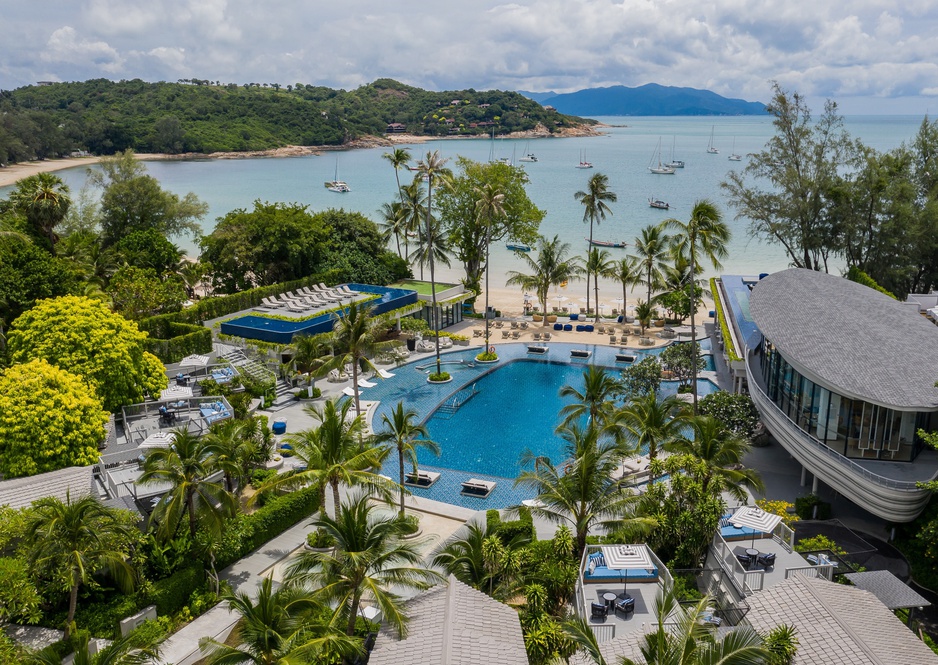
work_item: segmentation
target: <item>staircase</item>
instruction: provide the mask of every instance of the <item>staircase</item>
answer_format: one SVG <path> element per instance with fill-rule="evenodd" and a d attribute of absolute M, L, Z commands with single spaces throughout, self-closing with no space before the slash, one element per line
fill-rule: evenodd
<path fill-rule="evenodd" d="M 226 361 L 237 370 L 240 375 L 245 376 L 257 382 L 277 385 L 277 376 L 262 363 L 255 359 L 248 357 L 241 348 L 224 344 L 216 343 L 215 350 L 219 359 Z"/>
<path fill-rule="evenodd" d="M 462 406 L 479 393 L 475 383 L 471 388 L 467 388 L 460 391 L 451 399 L 439 406 L 435 414 L 444 419 L 447 419 L 457 412 Z"/>

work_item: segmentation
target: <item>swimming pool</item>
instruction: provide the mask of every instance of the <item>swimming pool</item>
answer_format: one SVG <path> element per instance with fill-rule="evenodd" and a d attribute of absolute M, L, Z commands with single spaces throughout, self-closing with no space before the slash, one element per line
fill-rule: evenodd
<path fill-rule="evenodd" d="M 559 398 L 559 389 L 565 385 L 572 385 L 582 392 L 586 361 L 570 361 L 570 349 L 586 349 L 592 352 L 590 363 L 603 366 L 616 375 L 627 365 L 615 362 L 616 347 L 583 344 L 551 343 L 549 353 L 535 358 L 528 355 L 526 344 L 504 344 L 497 347 L 501 361 L 495 365 L 464 366 L 453 375 L 454 381 L 443 385 L 427 384 L 425 371 L 416 368 L 428 365 L 433 356 L 424 356 L 412 363 L 392 370 L 396 377 L 363 392 L 363 400 L 381 400 L 372 424 L 377 431 L 381 428 L 381 415 L 388 413 L 400 399 L 416 411 L 429 430 L 430 438 L 440 444 L 442 454 L 437 458 L 422 450 L 417 454 L 421 468 L 440 471 L 442 477 L 431 488 L 412 488 L 416 495 L 472 508 L 504 507 L 531 497 L 523 490 L 514 490 L 513 483 L 521 469 L 519 459 L 526 450 L 549 457 L 554 463 L 562 463 L 564 441 L 554 434 L 561 408 L 572 400 Z M 471 477 L 497 481 L 496 490 L 485 500 L 459 495 L 460 483 Z M 471 360 L 480 349 L 474 348 L 445 354 L 446 360 Z M 456 394 L 466 397 L 475 387 L 475 394 L 457 409 L 446 408 Z M 392 455 L 381 472 L 392 477 L 397 477 L 397 458 Z M 699 380 L 699 392 L 704 395 L 719 389 L 708 380 Z M 639 358 L 660 353 L 662 348 L 632 350 Z M 677 382 L 662 382 L 662 394 L 675 394 Z"/>

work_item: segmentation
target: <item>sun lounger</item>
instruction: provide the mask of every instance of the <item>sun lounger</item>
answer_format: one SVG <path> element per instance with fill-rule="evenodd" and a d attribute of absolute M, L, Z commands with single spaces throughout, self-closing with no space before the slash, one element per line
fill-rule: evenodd
<path fill-rule="evenodd" d="M 309 311 L 310 307 L 307 305 L 299 304 L 291 301 L 287 306 L 287 310 L 292 312 L 303 313 Z"/>
<path fill-rule="evenodd" d="M 533 333 L 533 338 L 535 342 L 540 341 L 541 339 L 541 334 L 540 332 L 537 332 Z"/>
<path fill-rule="evenodd" d="M 591 351 L 583 349 L 573 349 L 570 353 L 572 359 L 587 359 L 591 357 Z"/>
<path fill-rule="evenodd" d="M 614 345 L 617 344 L 617 337 L 614 335 L 610 335 L 609 342 L 610 345 Z"/>
<path fill-rule="evenodd" d="M 637 357 L 633 354 L 621 353 L 616 353 L 616 363 L 620 362 L 633 363 L 636 361 Z"/>
<path fill-rule="evenodd" d="M 521 334 L 520 330 L 516 330 L 511 333 L 511 334 L 514 339 L 519 339 Z"/>
<path fill-rule="evenodd" d="M 496 486 L 496 482 L 483 480 L 474 478 L 461 482 L 462 488 L 461 494 L 474 497 L 485 498 L 493 491 Z"/>
<path fill-rule="evenodd" d="M 351 387 L 347 387 L 342 390 L 342 391 L 344 395 L 351 397 L 355 397 L 356 393 L 356 391 Z M 359 398 L 361 396 L 361 392 L 359 389 L 358 394 Z"/>
<path fill-rule="evenodd" d="M 343 382 L 349 379 L 348 375 L 344 373 L 340 373 L 339 369 L 334 369 L 329 371 L 326 379 L 330 382 Z"/>
<path fill-rule="evenodd" d="M 476 337 L 483 337 L 485 332 L 481 329 L 474 329 L 473 332 L 473 336 Z"/>
<path fill-rule="evenodd" d="M 529 345 L 527 348 L 527 352 L 529 353 L 541 355 L 542 354 L 546 354 L 550 349 L 545 345 L 539 344 L 537 345 Z"/>
<path fill-rule="evenodd" d="M 362 293 L 351 289 L 345 284 L 335 287 L 335 290 L 339 293 L 344 294 L 351 297 L 352 296 L 359 295 Z"/>
<path fill-rule="evenodd" d="M 551 337 L 552 336 L 550 332 L 545 332 L 543 335 L 543 340 L 546 341 L 550 341 Z"/>
<path fill-rule="evenodd" d="M 262 303 L 261 307 L 269 309 L 274 309 L 283 307 L 285 304 L 274 300 L 269 297 L 262 298 Z"/>
<path fill-rule="evenodd" d="M 395 374 L 387 371 L 383 369 L 378 369 L 377 371 L 377 375 L 384 379 L 391 378 L 395 376 Z"/>
<path fill-rule="evenodd" d="M 511 334 L 510 330 L 504 329 L 506 330 L 502 330 L 502 339 L 509 339 Z"/>
<path fill-rule="evenodd" d="M 368 381 L 364 379 L 359 379 L 358 384 L 359 387 L 364 388 L 371 388 L 376 386 L 377 384 L 373 382 Z"/>
<path fill-rule="evenodd" d="M 405 474 L 405 485 L 419 487 L 430 487 L 438 480 L 441 474 L 437 472 L 418 470 L 415 475 L 412 471 Z"/>

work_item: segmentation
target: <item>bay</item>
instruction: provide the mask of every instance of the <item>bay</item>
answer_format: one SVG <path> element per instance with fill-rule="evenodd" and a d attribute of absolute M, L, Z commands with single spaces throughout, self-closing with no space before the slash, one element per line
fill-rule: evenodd
<path fill-rule="evenodd" d="M 734 232 L 723 273 L 755 274 L 783 269 L 789 264 L 780 247 L 750 238 L 746 219 L 736 219 L 719 185 L 731 169 L 744 169 L 747 155 L 761 150 L 774 132 L 770 116 L 742 116 L 738 117 L 597 117 L 607 125 L 602 136 L 528 140 L 447 139 L 409 146 L 415 160 L 436 149 L 453 164 L 457 155 L 485 162 L 493 151 L 496 157 L 520 158 L 528 149 L 537 155 L 539 162 L 521 164 L 530 177 L 529 194 L 534 203 L 548 212 L 540 228 L 543 236 L 558 236 L 573 246 L 574 253 L 585 254 L 588 225 L 583 222 L 583 208 L 573 197 L 596 171 L 606 174 L 619 201 L 611 206 L 613 213 L 593 232 L 596 239 L 629 242 L 629 250 L 609 250 L 614 257 L 628 252 L 643 227 L 672 216 L 685 221 L 695 200 L 708 197 L 717 203 Z M 360 212 L 377 221 L 380 205 L 395 199 L 396 187 L 393 169 L 382 156 L 387 147 L 330 152 L 308 157 L 219 160 L 150 161 L 146 169 L 167 189 L 181 195 L 191 191 L 208 204 L 210 213 L 202 223 L 206 234 L 214 228 L 216 219 L 237 208 L 251 208 L 253 200 L 307 203 L 313 211 L 333 207 Z M 877 150 L 886 151 L 911 140 L 923 119 L 916 116 L 847 116 L 844 123 L 850 134 Z M 492 248 L 493 286 L 499 273 L 524 268 L 521 260 L 501 244 Z M 683 159 L 687 166 L 672 175 L 652 175 L 647 169 L 660 138 L 663 159 Z M 88 180 L 86 167 L 58 172 L 75 193 Z M 323 182 L 332 179 L 336 172 L 353 190 L 341 195 L 324 189 Z M 176 242 L 192 256 L 198 255 L 196 242 L 189 238 L 176 238 Z M 463 273 L 457 264 L 441 271 L 441 279 L 458 279 Z M 669 212 L 648 207 L 649 197 L 670 202 Z M 581 153 L 595 166 L 591 171 L 575 169 Z M 706 153 L 711 131 L 720 155 Z M 732 151 L 744 156 L 740 163 L 726 159 Z M 413 174 L 401 170 L 402 182 Z M 10 187 L 0 192 L 5 197 Z"/>

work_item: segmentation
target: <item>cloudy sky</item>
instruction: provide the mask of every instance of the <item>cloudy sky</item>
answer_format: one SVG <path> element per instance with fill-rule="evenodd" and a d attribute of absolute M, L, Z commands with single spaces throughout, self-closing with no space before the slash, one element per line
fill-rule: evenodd
<path fill-rule="evenodd" d="M 938 3 L 933 0 L 623 0 L 520 0 L 506 4 L 493 0 L 381 1 L 369 0 L 0 0 L 4 39 L 0 40 L 0 89 L 10 89 L 42 80 L 66 81 L 92 78 L 162 80 L 197 78 L 226 82 L 311 83 L 349 89 L 383 76 L 430 89 L 484 88 L 569 91 L 604 85 L 656 83 L 709 89 L 726 96 L 767 102 L 772 79 L 807 96 L 817 110 L 824 97 L 837 100 L 843 113 L 934 113 L 938 103 Z"/>

